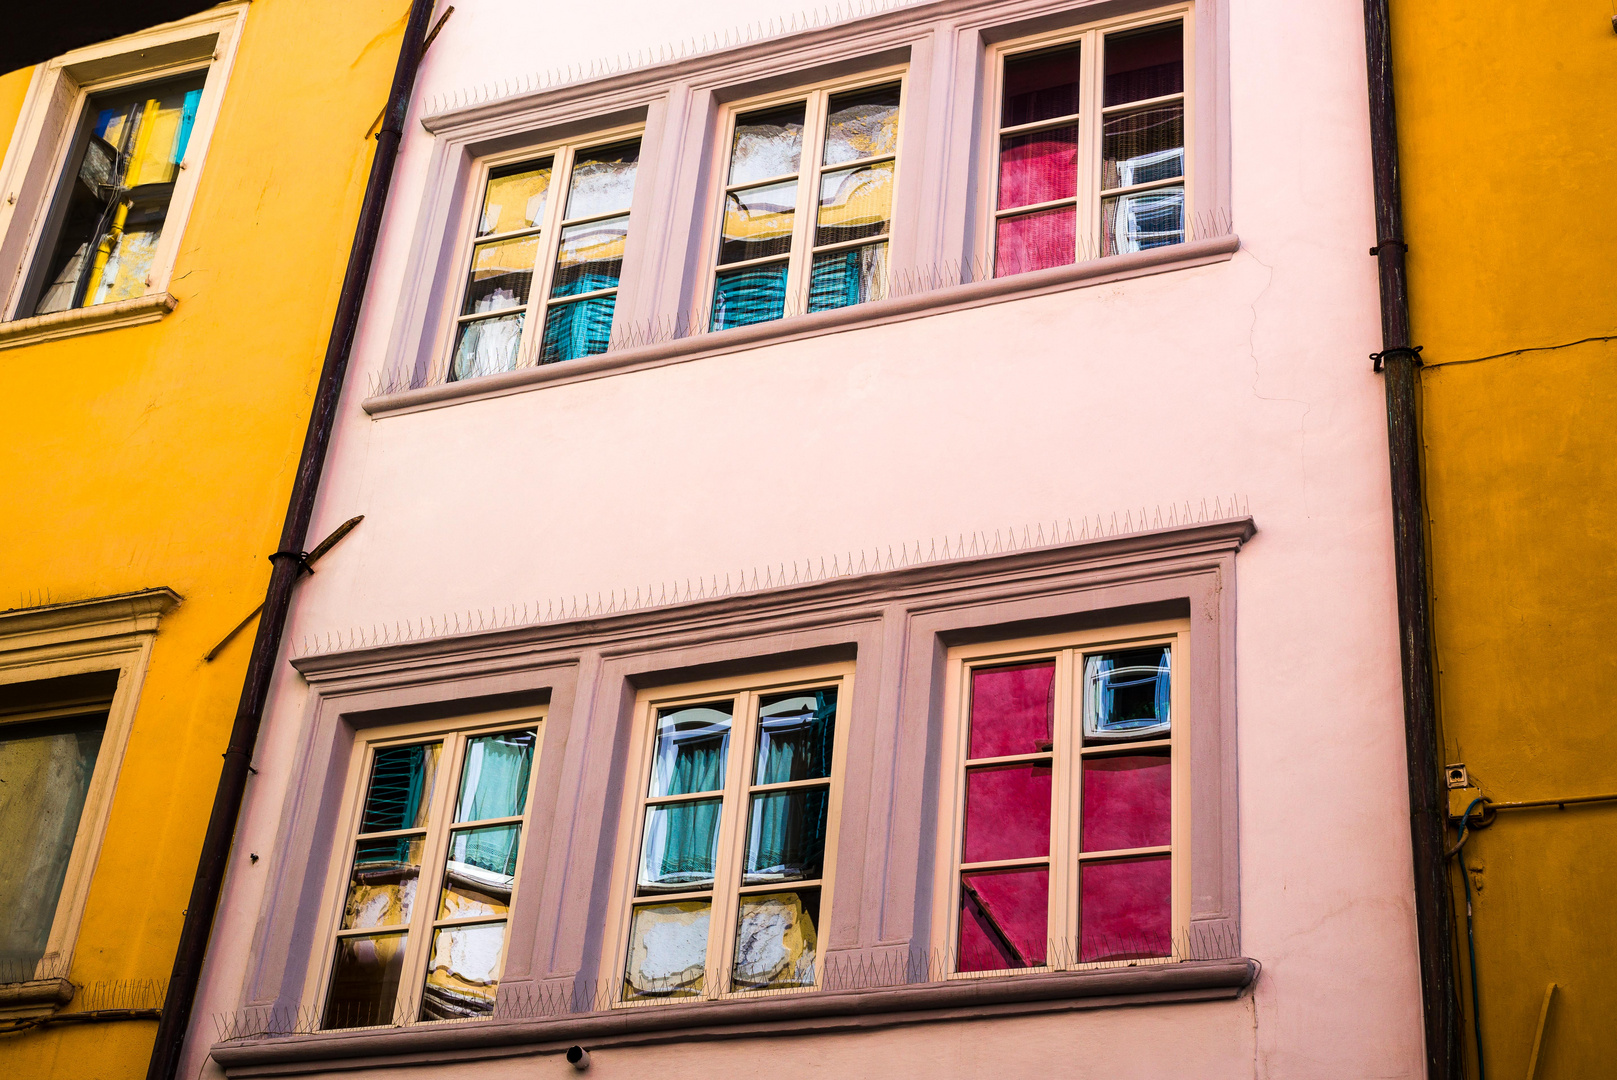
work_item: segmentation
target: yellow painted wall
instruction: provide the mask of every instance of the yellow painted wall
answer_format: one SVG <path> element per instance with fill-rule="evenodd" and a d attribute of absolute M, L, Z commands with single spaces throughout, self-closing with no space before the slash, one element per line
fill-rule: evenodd
<path fill-rule="evenodd" d="M 0 609 L 168 586 L 185 599 L 162 623 L 140 700 L 69 977 L 76 983 L 167 978 L 250 648 L 251 633 L 243 634 L 210 665 L 202 656 L 262 598 L 285 509 L 374 146 L 366 134 L 385 101 L 407 13 L 408 0 L 257 0 L 251 8 L 172 278 L 178 309 L 160 322 L 0 352 Z M 0 1037 L 0 1071 L 13 1078 L 144 1077 L 156 1024 L 141 1021 L 60 1027 Z M 30 74 L 0 77 L 0 147 L 10 139 Z"/>
<path fill-rule="evenodd" d="M 1423 414 L 1441 716 L 1447 759 L 1466 763 L 1484 794 L 1499 801 L 1617 792 L 1617 654 L 1611 643 L 1617 608 L 1617 340 L 1571 342 L 1617 335 L 1617 39 L 1608 0 L 1390 0 L 1414 341 L 1424 347 Z M 1616 803 L 1593 808 L 1506 813 L 1464 848 L 1478 888 L 1474 901 L 1484 1051 L 1489 1077 L 1525 1077 L 1547 984 L 1559 984 L 1544 1035 L 1538 1080 L 1611 1076 L 1617 1056 L 1617 931 Z M 1463 899 L 1458 872 L 1453 874 L 1469 1068 L 1475 1077 Z"/>

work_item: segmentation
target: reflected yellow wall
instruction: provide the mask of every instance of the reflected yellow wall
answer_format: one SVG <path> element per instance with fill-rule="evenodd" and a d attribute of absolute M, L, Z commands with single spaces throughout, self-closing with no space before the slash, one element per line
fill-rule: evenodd
<path fill-rule="evenodd" d="M 1392 0 L 1397 103 L 1414 340 L 1424 347 L 1423 414 L 1442 724 L 1448 761 L 1464 761 L 1487 796 L 1500 801 L 1617 792 L 1617 658 L 1611 631 L 1617 596 L 1617 340 L 1571 342 L 1617 334 L 1617 42 L 1609 0 Z M 1536 1076 L 1554 1080 L 1610 1075 L 1617 1050 L 1617 980 L 1612 974 L 1617 863 L 1609 855 L 1617 828 L 1617 804 L 1595 808 L 1508 813 L 1465 845 L 1473 877 L 1484 1052 L 1490 1077 L 1525 1077 L 1546 986 L 1558 983 Z M 1469 1068 L 1475 1076 L 1462 900 L 1457 870 L 1454 878 Z M 1560 347 L 1488 359 L 1479 358 L 1545 345 Z"/>
<path fill-rule="evenodd" d="M 408 7 L 407 0 L 257 0 L 250 11 L 170 285 L 179 307 L 161 322 L 0 351 L 0 609 L 29 605 L 45 593 L 53 604 L 166 585 L 185 599 L 160 625 L 70 972 L 75 984 L 167 978 L 246 664 L 252 633 L 240 635 L 212 664 L 201 659 L 262 597 L 285 509 L 375 142 L 366 135 L 386 99 Z M 0 1070 L 12 1078 L 144 1077 L 156 1024 L 139 1021 L 58 1027 L 0 1037 Z M 25 70 L 0 77 L 0 147 L 10 140 L 31 74 Z"/>

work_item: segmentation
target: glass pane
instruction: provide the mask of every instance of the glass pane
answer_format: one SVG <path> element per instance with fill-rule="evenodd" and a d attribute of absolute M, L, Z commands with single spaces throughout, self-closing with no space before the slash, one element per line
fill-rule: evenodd
<path fill-rule="evenodd" d="M 616 297 L 614 293 L 575 302 L 552 305 L 548 310 L 538 360 L 541 365 L 601 354 L 610 346 Z"/>
<path fill-rule="evenodd" d="M 1048 856 L 1050 849 L 1052 802 L 1052 770 L 1048 763 L 1034 764 L 1029 763 L 967 770 L 966 779 L 963 861 L 967 863 Z"/>
<path fill-rule="evenodd" d="M 729 702 L 662 710 L 658 716 L 649 798 L 720 790 L 724 783 L 733 705 Z"/>
<path fill-rule="evenodd" d="M 817 787 L 756 795 L 752 797 L 743 880 L 743 884 L 763 884 L 777 881 L 815 879 L 823 875 L 829 795 L 828 788 Z"/>
<path fill-rule="evenodd" d="M 960 924 L 957 970 L 964 972 L 1022 968 L 1042 965 L 1045 961 L 1048 938 L 1049 871 L 1045 868 L 967 873 L 962 875 Z"/>
<path fill-rule="evenodd" d="M 1072 264 L 1075 260 L 1076 240 L 1076 210 L 1072 205 L 1001 219 L 997 223 L 995 276 L 1008 276 L 1025 272 Z"/>
<path fill-rule="evenodd" d="M 781 318 L 784 314 L 788 264 L 783 261 L 719 274 L 716 278 L 714 303 L 710 329 L 717 331 Z"/>
<path fill-rule="evenodd" d="M 627 212 L 631 204 L 641 143 L 637 140 L 630 143 L 580 152 L 574 161 L 569 195 L 565 215 L 568 220 L 619 212 Z"/>
<path fill-rule="evenodd" d="M 1078 126 L 1073 124 L 1027 134 L 1002 137 L 999 172 L 998 208 L 1006 209 L 1074 196 L 1077 186 Z"/>
<path fill-rule="evenodd" d="M 497 923 L 440 928 L 435 931 L 432 956 L 425 980 L 420 1016 L 421 1020 L 473 1018 L 492 1015 L 501 972 L 506 923 Z"/>
<path fill-rule="evenodd" d="M 832 244 L 884 234 L 890 227 L 894 162 L 877 164 L 822 174 L 815 241 L 816 245 Z"/>
<path fill-rule="evenodd" d="M 1170 956 L 1171 952 L 1171 864 L 1168 855 L 1149 858 L 1085 863 L 1080 870 L 1080 961 L 1085 962 Z"/>
<path fill-rule="evenodd" d="M 461 323 L 449 374 L 450 382 L 513 370 L 517 365 L 526 311 L 521 311 L 515 314 Z"/>
<path fill-rule="evenodd" d="M 1137 251 L 1184 242 L 1184 188 L 1170 187 L 1102 200 L 1103 254 L 1107 255 Z"/>
<path fill-rule="evenodd" d="M 1183 103 L 1175 103 L 1107 117 L 1104 123 L 1102 175 L 1102 187 L 1109 189 L 1181 177 L 1184 172 L 1184 142 Z"/>
<path fill-rule="evenodd" d="M 526 304 L 540 251 L 540 240 L 536 235 L 512 240 L 498 241 L 478 245 L 474 248 L 471 269 L 462 314 L 488 313 Z"/>
<path fill-rule="evenodd" d="M 425 827 L 428 819 L 434 779 L 442 747 L 442 743 L 435 743 L 379 748 L 375 753 L 359 833 L 366 833 Z"/>
<path fill-rule="evenodd" d="M 812 266 L 808 310 L 812 312 L 839 308 L 885 298 L 888 291 L 888 244 L 883 241 L 875 244 L 815 254 Z"/>
<path fill-rule="evenodd" d="M 1007 127 L 1077 114 L 1079 110 L 1080 45 L 1072 45 L 1007 57 L 1004 63 L 1004 79 L 1002 97 L 1001 126 Z"/>
<path fill-rule="evenodd" d="M 713 883 L 716 847 L 720 823 L 722 799 L 709 799 L 647 808 L 638 885 L 639 893 L 680 892 L 710 888 Z"/>
<path fill-rule="evenodd" d="M 804 101 L 772 109 L 738 116 L 734 136 L 728 185 L 736 185 L 798 174 L 800 165 L 802 133 L 805 110 Z"/>
<path fill-rule="evenodd" d="M 1183 92 L 1183 26 L 1179 21 L 1169 24 L 1140 30 L 1108 35 L 1105 42 L 1104 104 L 1108 106 L 1176 93 Z"/>
<path fill-rule="evenodd" d="M 1032 663 L 995 667 L 976 668 L 972 671 L 970 726 L 967 757 L 971 759 L 1049 752 L 1053 749 L 1054 660 L 1045 660 Z"/>
<path fill-rule="evenodd" d="M 791 247 L 797 192 L 796 180 L 727 193 L 719 262 L 728 263 L 788 253 Z"/>
<path fill-rule="evenodd" d="M 436 918 L 442 919 L 506 914 L 509 909 L 520 847 L 521 827 L 514 824 L 453 831 L 451 835 L 439 908 Z"/>
<path fill-rule="evenodd" d="M 760 701 L 758 749 L 753 782 L 758 785 L 828 777 L 830 773 L 838 689 L 831 687 L 819 690 L 765 696 Z"/>
<path fill-rule="evenodd" d="M 897 83 L 832 95 L 829 100 L 823 165 L 831 166 L 867 158 L 894 154 L 897 145 L 900 87 Z"/>
<path fill-rule="evenodd" d="M 458 801 L 454 821 L 462 822 L 520 815 L 524 810 L 537 732 L 531 729 L 525 731 L 505 732 L 468 739 Z"/>
<path fill-rule="evenodd" d="M 623 1000 L 700 996 L 705 984 L 705 968 L 711 904 L 706 901 L 688 901 L 637 907 L 632 917 L 624 978 Z"/>
<path fill-rule="evenodd" d="M 4 781 L 4 795 L 0 797 L 0 907 L 7 915 L 0 923 L 0 977 L 9 971 L 17 975 L 7 981 L 32 980 L 35 966 L 44 955 L 105 728 L 105 714 L 73 719 L 0 726 L 0 780 Z"/>
<path fill-rule="evenodd" d="M 546 159 L 540 162 L 519 164 L 491 170 L 477 230 L 477 236 L 513 231 L 541 225 L 552 174 L 552 162 Z"/>
<path fill-rule="evenodd" d="M 1152 646 L 1147 648 L 1114 651 L 1086 656 L 1085 664 L 1084 730 L 1086 741 L 1150 738 L 1167 734 L 1170 729 L 1171 673 L 1169 648 L 1162 646 Z"/>
<path fill-rule="evenodd" d="M 585 224 L 566 227 L 562 231 L 551 295 L 559 297 L 617 287 L 620 279 L 629 218 L 625 216 Z"/>
<path fill-rule="evenodd" d="M 394 1024 L 398 988 L 402 972 L 407 934 L 397 933 L 342 938 L 338 940 L 330 985 L 321 1025 L 326 1029 L 389 1025 Z"/>
<path fill-rule="evenodd" d="M 423 838 L 418 835 L 357 843 L 342 924 L 342 929 L 401 926 L 409 924 L 420 876 Z"/>
<path fill-rule="evenodd" d="M 818 887 L 792 892 L 746 895 L 741 898 L 731 986 L 733 990 L 752 990 L 812 987 L 815 981 L 820 895 Z"/>
<path fill-rule="evenodd" d="M 1092 757 L 1084 760 L 1082 786 L 1081 846 L 1086 852 L 1166 845 L 1171 842 L 1171 769 L 1169 755 L 1163 753 L 1114 757 Z"/>

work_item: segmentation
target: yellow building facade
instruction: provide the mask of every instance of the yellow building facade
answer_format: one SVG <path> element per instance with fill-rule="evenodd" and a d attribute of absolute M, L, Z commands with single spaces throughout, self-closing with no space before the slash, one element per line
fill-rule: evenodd
<path fill-rule="evenodd" d="M 0 895 L 11 923 L 0 935 L 0 1071 L 24 1078 L 143 1077 L 252 641 L 253 627 L 227 637 L 262 600 L 304 435 L 407 14 L 406 0 L 258 0 L 232 4 L 0 77 L 0 300 L 0 400 L 6 435 L 0 457 Z"/>
<path fill-rule="evenodd" d="M 1617 735 L 1608 708 L 1617 691 L 1617 661 L 1609 637 L 1617 574 L 1617 254 L 1617 25 L 1607 0 L 1536 0 L 1478 5 L 1457 0 L 1393 0 L 1393 52 L 1413 340 L 1422 347 L 1422 418 L 1440 723 L 1449 776 L 1451 813 L 1458 815 L 1480 796 L 1500 805 L 1617 793 Z M 1609 1075 L 1617 1048 L 1611 914 L 1617 871 L 1607 854 L 1617 825 L 1617 801 L 1501 810 L 1465 837 L 1472 926 L 1459 864 L 1452 865 L 1457 972 L 1468 1074 L 1478 1076 L 1476 1027 L 1487 1076 L 1552 1080 Z"/>

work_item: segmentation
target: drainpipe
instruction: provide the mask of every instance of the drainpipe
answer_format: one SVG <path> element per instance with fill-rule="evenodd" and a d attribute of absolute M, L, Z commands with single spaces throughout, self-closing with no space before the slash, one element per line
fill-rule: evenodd
<path fill-rule="evenodd" d="M 1452 901 L 1445 855 L 1446 827 L 1434 693 L 1417 399 L 1420 348 L 1411 346 L 1391 57 L 1389 0 L 1365 0 L 1365 16 L 1376 243 L 1370 252 L 1378 258 L 1383 349 L 1373 356 L 1376 370 L 1385 373 L 1394 545 L 1416 914 L 1423 1001 L 1427 1080 L 1458 1080 L 1463 1074 L 1452 950 Z"/>
<path fill-rule="evenodd" d="M 147 1076 L 148 1080 L 174 1080 L 191 1014 L 270 683 L 279 651 L 293 586 L 304 568 L 303 549 L 376 245 L 433 0 L 412 0 L 410 11 L 376 147 L 278 549 L 271 557 L 272 572 L 188 903 Z"/>

